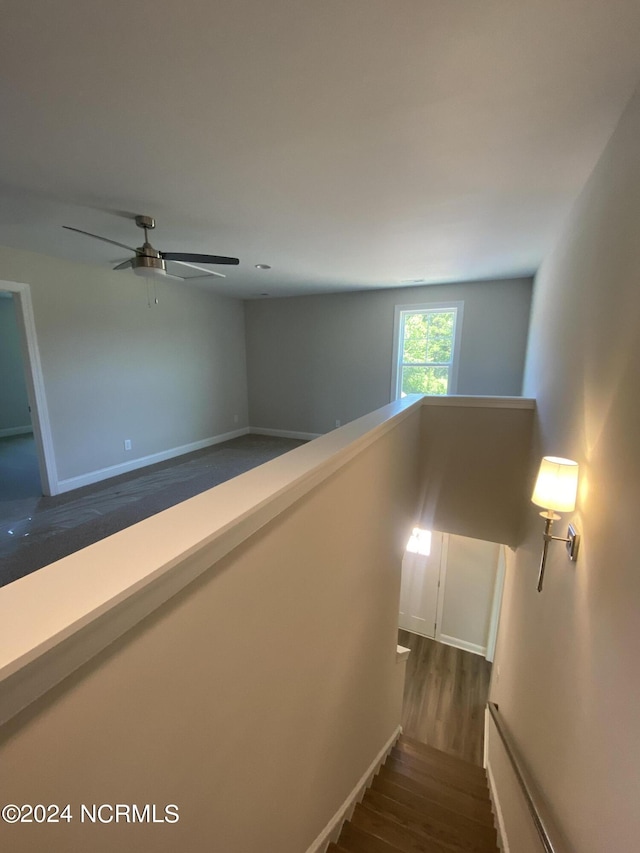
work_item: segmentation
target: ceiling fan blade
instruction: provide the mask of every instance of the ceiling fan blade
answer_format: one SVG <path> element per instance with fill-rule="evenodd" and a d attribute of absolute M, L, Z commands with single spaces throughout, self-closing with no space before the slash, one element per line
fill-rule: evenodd
<path fill-rule="evenodd" d="M 113 268 L 114 271 L 124 269 L 132 266 L 132 259 L 129 259 L 119 264 Z"/>
<path fill-rule="evenodd" d="M 201 267 L 193 264 L 180 261 L 170 261 L 173 263 L 183 266 L 188 267 L 192 269 L 201 271 L 204 274 L 201 276 L 191 276 L 188 278 L 201 278 L 207 276 L 212 276 L 225 278 L 226 276 L 218 272 Z"/>
<path fill-rule="evenodd" d="M 135 248 L 131 247 L 113 240 L 106 238 L 69 226 L 61 226 L 67 230 L 71 230 L 76 232 L 102 241 L 125 249 L 134 253 L 137 252 Z"/>
<path fill-rule="evenodd" d="M 239 265 L 239 259 L 230 257 L 201 254 L 182 253 L 170 252 L 160 252 L 162 259 L 181 262 L 192 263 L 220 264 L 235 265 Z"/>

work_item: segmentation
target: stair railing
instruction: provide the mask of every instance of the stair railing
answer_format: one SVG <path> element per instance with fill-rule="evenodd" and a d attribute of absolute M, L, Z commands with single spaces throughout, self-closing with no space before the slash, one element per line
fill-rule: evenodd
<path fill-rule="evenodd" d="M 512 740 L 506 730 L 499 712 L 498 705 L 492 702 L 488 702 L 488 708 L 501 739 L 514 771 L 541 842 L 546 853 L 559 853 L 550 838 L 548 830 L 544 820 L 535 802 L 530 786 L 527 781 Z"/>

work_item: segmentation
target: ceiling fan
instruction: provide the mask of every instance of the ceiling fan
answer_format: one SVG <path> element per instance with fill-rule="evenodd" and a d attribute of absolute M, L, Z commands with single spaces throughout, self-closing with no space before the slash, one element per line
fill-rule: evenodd
<path fill-rule="evenodd" d="M 167 276 L 183 279 L 198 278 L 208 276 L 225 277 L 224 274 L 197 265 L 200 264 L 212 264 L 239 265 L 239 259 L 230 257 L 213 255 L 175 252 L 162 252 L 155 249 L 148 240 L 148 231 L 154 229 L 156 224 L 154 218 L 144 215 L 135 215 L 135 221 L 137 226 L 144 230 L 145 237 L 143 245 L 137 249 L 110 239 L 66 225 L 62 227 L 122 248 L 134 253 L 132 257 L 114 267 L 114 271 L 131 268 L 135 274 L 146 277 Z M 170 262 L 172 271 L 175 265 L 199 271 L 201 275 L 179 275 L 180 269 L 178 273 L 168 272 L 166 262 Z"/>

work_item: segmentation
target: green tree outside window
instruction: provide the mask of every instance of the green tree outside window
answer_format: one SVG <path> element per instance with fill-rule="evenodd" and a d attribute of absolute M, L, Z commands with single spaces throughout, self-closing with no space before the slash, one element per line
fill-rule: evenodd
<path fill-rule="evenodd" d="M 456 313 L 455 308 L 445 310 L 427 310 L 402 313 L 401 329 L 400 396 L 410 394 L 447 395 L 449 388 L 450 373 L 453 360 Z"/>

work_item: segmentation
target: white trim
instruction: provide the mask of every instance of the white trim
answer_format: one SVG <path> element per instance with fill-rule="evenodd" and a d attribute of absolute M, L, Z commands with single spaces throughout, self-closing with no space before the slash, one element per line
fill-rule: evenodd
<path fill-rule="evenodd" d="M 453 346 L 452 359 L 449 376 L 448 393 L 445 398 L 455 393 L 457 386 L 464 306 L 464 301 L 436 302 L 425 302 L 410 304 L 395 305 L 394 310 L 393 351 L 391 389 L 390 400 L 399 399 L 399 375 L 398 370 L 400 358 L 400 336 L 401 318 L 403 313 L 438 311 L 453 309 L 455 313 L 454 320 Z"/>
<path fill-rule="evenodd" d="M 248 431 L 252 434 L 306 440 L 313 440 L 320 437 L 321 433 L 313 433 L 266 428 L 254 427 L 250 427 Z"/>
<path fill-rule="evenodd" d="M 24 283 L 0 280 L 0 290 L 10 291 L 14 296 L 19 329 L 22 340 L 23 356 L 26 369 L 25 376 L 28 397 L 31 408 L 32 423 L 38 458 L 42 490 L 45 495 L 57 495 L 57 471 L 42 368 L 36 332 L 35 320 L 29 284 Z"/>
<path fill-rule="evenodd" d="M 245 427 L 184 445 L 169 449 L 105 468 L 96 470 L 74 477 L 61 480 L 57 483 L 59 493 L 63 493 L 160 462 L 236 438 L 249 433 L 249 428 Z"/>
<path fill-rule="evenodd" d="M 490 713 L 487 705 L 485 705 L 484 714 L 484 722 L 483 745 L 483 768 L 487 769 L 489 758 L 489 729 Z"/>
<path fill-rule="evenodd" d="M 402 662 L 407 660 L 410 654 L 411 649 L 398 644 L 396 651 L 396 662 Z"/>
<path fill-rule="evenodd" d="M 343 823 L 351 818 L 356 805 L 360 802 L 366 790 L 370 785 L 402 731 L 402 727 L 398 726 L 391 736 L 337 811 L 305 853 L 323 853 L 331 842 L 337 843 Z"/>
<path fill-rule="evenodd" d="M 490 798 L 495 818 L 498 845 L 499 849 L 505 853 L 510 853 L 510 849 L 506 832 L 504 818 L 497 791 L 497 788 L 489 760 L 485 766 L 488 781 Z"/>
<path fill-rule="evenodd" d="M 484 656 L 486 653 L 486 647 L 444 634 L 439 634 L 438 641 L 450 646 L 458 648 L 462 650 L 471 652 L 475 654 Z"/>
<path fill-rule="evenodd" d="M 8 437 L 27 434 L 33 433 L 33 428 L 31 424 L 23 426 L 10 428 L 0 429 L 0 438 Z"/>
<path fill-rule="evenodd" d="M 490 621 L 487 637 L 487 648 L 485 656 L 489 662 L 493 662 L 494 658 L 499 626 L 499 621 L 506 570 L 506 564 L 505 545 L 500 545 L 499 550 L 491 612 Z"/>
<path fill-rule="evenodd" d="M 423 405 L 436 406 L 468 407 L 523 409 L 536 409 L 536 400 L 532 398 L 516 397 L 511 396 L 451 395 L 433 396 L 425 394 L 422 398 Z M 411 395 L 417 397 L 421 395 Z"/>
<path fill-rule="evenodd" d="M 536 399 L 511 396 L 455 395 L 445 395 L 441 396 L 417 395 L 407 395 L 406 400 L 415 402 L 420 400 L 422 405 L 476 408 L 523 409 L 532 410 L 536 408 Z M 327 433 L 317 433 L 258 427 L 253 426 L 248 429 L 251 434 L 308 440 L 313 440 Z"/>
<path fill-rule="evenodd" d="M 449 534 L 442 533 L 442 541 L 438 581 L 439 581 L 436 611 L 436 622 L 434 639 L 441 642 L 441 629 L 443 617 L 448 556 Z"/>

